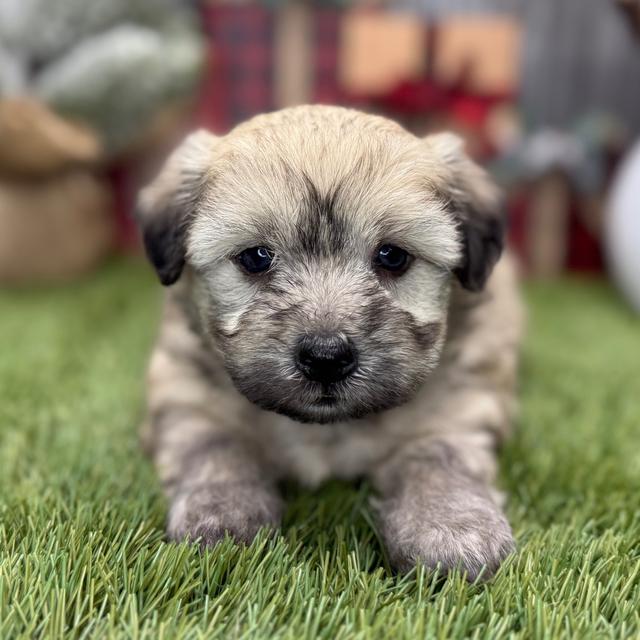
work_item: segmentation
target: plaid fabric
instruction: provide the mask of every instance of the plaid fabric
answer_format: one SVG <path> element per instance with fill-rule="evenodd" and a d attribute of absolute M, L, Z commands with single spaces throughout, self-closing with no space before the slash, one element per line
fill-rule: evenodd
<path fill-rule="evenodd" d="M 258 113 L 275 109 L 273 89 L 275 75 L 273 63 L 274 28 L 278 10 L 253 3 L 248 5 L 207 4 L 202 9 L 204 27 L 210 43 L 210 62 L 201 94 L 198 123 L 218 131 L 225 131 L 241 121 Z M 340 20 L 343 11 L 336 7 L 313 7 L 312 34 L 313 44 L 312 67 L 309 71 L 313 76 L 311 102 L 341 104 L 355 102 L 345 95 L 339 84 L 337 76 Z"/>
<path fill-rule="evenodd" d="M 199 123 L 217 131 L 225 131 L 242 121 L 258 113 L 273 110 L 273 50 L 274 16 L 272 11 L 257 4 L 236 5 L 205 5 L 202 10 L 205 33 L 209 38 L 210 60 L 200 101 Z"/>
<path fill-rule="evenodd" d="M 578 203 L 574 202 L 570 216 L 568 234 L 568 248 L 566 266 L 569 271 L 592 272 L 603 272 L 605 267 L 601 239 L 597 237 L 588 229 L 580 218 L 578 211 Z"/>

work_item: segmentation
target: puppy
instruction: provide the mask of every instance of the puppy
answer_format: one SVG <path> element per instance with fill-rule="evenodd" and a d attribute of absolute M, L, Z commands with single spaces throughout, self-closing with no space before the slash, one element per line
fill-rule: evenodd
<path fill-rule="evenodd" d="M 276 483 L 286 476 L 314 486 L 329 477 L 369 477 L 376 491 L 375 510 L 391 562 L 403 572 L 420 562 L 429 567 L 461 568 L 471 580 L 492 574 L 515 545 L 492 484 L 496 472 L 495 447 L 507 433 L 513 409 L 522 314 L 509 261 L 501 260 L 502 224 L 497 191 L 485 173 L 465 156 L 459 139 L 446 133 L 419 139 L 388 119 L 334 107 L 304 106 L 256 117 L 221 138 L 204 131 L 192 134 L 172 155 L 156 180 L 141 194 L 138 218 L 147 253 L 168 293 L 159 335 L 151 360 L 148 381 L 148 418 L 143 432 L 170 502 L 168 536 L 213 545 L 227 533 L 239 541 L 250 542 L 262 526 L 277 527 L 284 508 Z"/>

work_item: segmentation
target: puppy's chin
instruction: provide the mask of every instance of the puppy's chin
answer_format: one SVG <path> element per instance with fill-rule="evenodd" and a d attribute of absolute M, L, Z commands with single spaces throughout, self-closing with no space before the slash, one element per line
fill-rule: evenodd
<path fill-rule="evenodd" d="M 334 407 L 328 407 L 320 405 L 308 407 L 292 407 L 282 406 L 273 408 L 272 410 L 297 422 L 305 424 L 330 424 L 355 419 L 358 417 L 364 417 L 365 413 L 358 416 L 350 415 L 343 410 L 337 409 Z"/>
<path fill-rule="evenodd" d="M 345 407 L 338 404 L 331 405 L 325 404 L 314 404 L 316 405 L 297 406 L 279 406 L 272 409 L 275 412 L 301 423 L 312 424 L 328 424 L 359 419 L 376 412 L 383 410 L 383 407 L 372 407 L 368 408 L 362 407 L 357 410 L 349 410 Z"/>
<path fill-rule="evenodd" d="M 277 413 L 302 423 L 326 424 L 356 420 L 400 406 L 413 398 L 433 369 L 437 361 L 435 357 L 430 360 L 431 366 L 424 366 L 426 362 L 422 362 L 422 368 L 409 371 L 399 370 L 397 375 L 380 375 L 367 378 L 355 376 L 344 381 L 333 384 L 328 387 L 291 376 L 282 376 L 272 369 L 272 374 L 254 375 L 259 366 L 229 367 L 228 371 L 235 386 L 242 395 L 255 405 L 264 410 Z"/>
<path fill-rule="evenodd" d="M 365 402 L 356 400 L 346 401 L 336 398 L 320 397 L 314 400 L 300 399 L 296 401 L 280 402 L 265 401 L 261 398 L 247 398 L 255 404 L 265 410 L 274 412 L 301 423 L 312 424 L 328 424 L 358 420 L 370 415 L 394 408 L 406 402 L 413 396 L 413 392 L 408 392 L 396 395 L 392 398 L 387 398 L 383 401 L 376 402 L 371 399 Z"/>

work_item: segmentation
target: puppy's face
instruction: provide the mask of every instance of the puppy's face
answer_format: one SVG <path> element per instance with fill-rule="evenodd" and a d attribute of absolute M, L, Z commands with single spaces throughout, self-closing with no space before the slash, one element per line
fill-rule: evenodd
<path fill-rule="evenodd" d="M 227 371 L 240 391 L 254 403 L 302 421 L 325 422 L 349 419 L 394 406 L 408 399 L 437 364 L 445 336 L 449 290 L 453 272 L 467 288 L 479 289 L 500 252 L 499 226 L 493 214 L 495 194 L 487 179 L 462 153 L 456 140 L 449 135 L 419 140 L 388 120 L 337 108 L 304 107 L 256 118 L 220 140 L 204 132 L 192 135 L 172 157 L 156 182 L 142 194 L 141 218 L 147 250 L 165 285 L 177 280 L 186 262 L 195 274 L 195 300 L 206 332 L 222 353 Z"/>

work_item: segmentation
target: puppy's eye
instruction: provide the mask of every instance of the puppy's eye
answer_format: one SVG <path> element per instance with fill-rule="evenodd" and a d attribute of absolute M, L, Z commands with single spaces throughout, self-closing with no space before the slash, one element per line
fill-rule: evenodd
<path fill-rule="evenodd" d="M 406 271 L 411 261 L 411 256 L 404 250 L 394 245 L 386 244 L 380 247 L 374 257 L 373 263 L 376 268 L 384 270 L 399 275 Z"/>
<path fill-rule="evenodd" d="M 236 258 L 238 262 L 244 270 L 251 274 L 260 273 L 268 270 L 272 263 L 273 259 L 273 254 L 271 250 L 265 247 L 254 247 L 243 250 Z"/>

